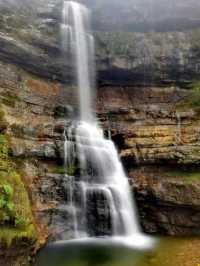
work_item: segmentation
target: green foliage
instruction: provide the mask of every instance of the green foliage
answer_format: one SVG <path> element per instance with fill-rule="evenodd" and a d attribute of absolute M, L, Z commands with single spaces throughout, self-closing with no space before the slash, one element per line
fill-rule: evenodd
<path fill-rule="evenodd" d="M 10 229 L 13 234 L 13 239 L 19 232 L 19 236 L 23 231 L 23 235 L 30 234 L 30 229 L 31 227 L 32 236 L 34 236 L 34 227 L 32 223 L 33 219 L 27 192 L 22 181 L 20 176 L 12 167 L 8 167 L 8 171 L 0 170 L 0 239 L 4 239 L 5 241 L 10 243 L 11 236 L 9 232 Z M 10 237 L 8 241 L 6 234 L 2 233 L 6 231 Z M 26 232 L 29 231 L 29 233 Z"/>
<path fill-rule="evenodd" d="M 16 239 L 22 239 L 26 238 L 33 239 L 34 241 L 35 237 L 35 231 L 34 226 L 33 224 L 29 224 L 26 228 L 12 227 L 7 226 L 1 227 L 0 228 L 0 237 L 1 241 L 5 242 L 9 247 L 11 245 L 13 240 Z"/>
<path fill-rule="evenodd" d="M 19 210 L 19 203 L 17 197 L 19 195 L 15 195 L 15 193 L 14 184 L 9 183 L 3 183 L 0 187 L 0 224 L 3 225 L 9 225 L 13 226 L 18 227 L 26 226 L 30 221 L 30 219 L 28 219 L 25 214 L 21 212 L 21 207 Z M 15 178 L 17 174 L 13 172 L 14 173 L 11 172 L 9 176 L 10 177 Z M 23 197 L 23 202 L 21 202 L 22 207 L 25 202 L 24 201 L 24 194 Z M 5 175 L 1 175 L 1 171 L 0 173 L 0 177 L 5 177 Z M 10 179 L 8 177 L 8 175 L 6 179 Z M 6 180 L 3 181 L 6 182 Z"/>
<path fill-rule="evenodd" d="M 14 191 L 12 187 L 12 185 L 11 187 L 8 183 L 7 185 L 4 185 L 2 186 L 5 194 L 8 198 L 11 198 L 13 195 Z"/>
<path fill-rule="evenodd" d="M 34 237 L 34 227 L 32 223 L 33 219 L 28 196 L 27 192 L 19 174 L 15 171 L 14 164 L 9 155 L 9 145 L 7 137 L 4 135 L 0 134 L 0 240 L 3 239 L 8 243 L 11 243 L 13 238 L 24 236 L 30 236 Z"/>
<path fill-rule="evenodd" d="M 8 223 L 12 223 L 13 220 L 15 215 L 14 210 L 15 207 L 13 201 L 13 197 L 14 191 L 11 185 L 9 184 L 5 184 L 1 186 L 0 187 L 0 224 Z"/>
<path fill-rule="evenodd" d="M 29 222 L 30 224 L 30 220 L 25 217 L 21 216 L 17 214 L 15 218 L 15 227 L 20 228 L 24 228 Z"/>

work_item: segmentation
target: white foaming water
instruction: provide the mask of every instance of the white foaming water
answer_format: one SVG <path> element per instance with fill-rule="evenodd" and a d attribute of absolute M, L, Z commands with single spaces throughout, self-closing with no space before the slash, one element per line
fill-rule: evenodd
<path fill-rule="evenodd" d="M 94 39 L 91 33 L 89 25 L 90 17 L 89 13 L 86 7 L 76 2 L 70 1 L 64 1 L 63 14 L 63 23 L 62 27 L 63 37 L 63 46 L 65 50 L 69 46 L 75 56 L 76 64 L 77 79 L 78 87 L 83 89 L 79 89 L 80 109 L 80 119 L 83 121 L 92 121 L 92 106 L 91 108 L 92 100 L 92 93 L 90 89 L 93 83 L 92 77 L 95 74 L 90 74 L 94 72 L 94 59 L 93 61 L 94 53 Z"/>
<path fill-rule="evenodd" d="M 103 130 L 98 126 L 92 113 L 92 91 L 94 83 L 94 39 L 90 31 L 90 15 L 88 9 L 79 3 L 71 1 L 64 1 L 62 33 L 63 37 L 63 50 L 70 48 L 71 52 L 74 56 L 76 63 L 77 84 L 79 89 L 80 113 L 80 121 L 75 124 L 64 133 L 65 137 L 64 151 L 65 157 L 65 165 L 67 169 L 74 169 L 78 160 L 79 173 L 79 177 L 70 182 L 72 184 L 73 196 L 70 196 L 70 203 L 76 211 L 74 211 L 74 223 L 79 223 L 73 227 L 76 228 L 75 238 L 109 237 L 114 240 L 119 240 L 124 241 L 128 244 L 143 247 L 150 246 L 152 240 L 141 233 L 139 224 L 137 218 L 137 213 L 129 186 L 128 179 L 125 174 L 116 149 L 112 141 L 104 138 Z M 77 204 L 76 194 L 79 199 Z M 80 209 L 82 214 L 79 215 Z"/>

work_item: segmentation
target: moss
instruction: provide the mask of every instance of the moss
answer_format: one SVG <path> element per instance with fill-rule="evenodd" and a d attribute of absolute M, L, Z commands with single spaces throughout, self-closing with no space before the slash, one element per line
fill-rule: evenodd
<path fill-rule="evenodd" d="M 186 98 L 177 104 L 178 109 L 186 109 L 190 108 L 194 109 L 199 112 L 200 112 L 200 81 L 196 81 L 194 82 L 193 82 L 190 88 L 190 91 Z"/>
<path fill-rule="evenodd" d="M 53 171 L 54 173 L 61 174 L 66 174 L 70 176 L 75 176 L 78 170 L 78 167 L 76 166 L 71 166 L 66 168 L 63 166 L 60 166 L 56 167 Z"/>
<path fill-rule="evenodd" d="M 191 171 L 185 170 L 172 170 L 167 172 L 167 176 L 171 177 L 180 178 L 185 181 L 190 183 L 193 182 L 200 181 L 200 170 L 189 170 Z"/>
<path fill-rule="evenodd" d="M 67 168 L 67 174 L 70 176 L 75 176 L 78 169 L 76 166 L 71 166 Z"/>
<path fill-rule="evenodd" d="M 20 176 L 15 169 L 15 166 L 11 159 L 9 155 L 9 145 L 8 140 L 6 136 L 1 134 L 0 137 L 0 204 L 0 240 L 5 242 L 10 245 L 15 238 L 21 238 L 23 237 L 34 238 L 35 231 L 34 233 L 33 219 L 29 200 L 27 192 L 25 187 L 22 181 Z"/>
<path fill-rule="evenodd" d="M 7 128 L 8 124 L 6 121 L 5 117 L 5 113 L 3 109 L 2 105 L 0 105 L 0 132 L 1 132 Z"/>
<path fill-rule="evenodd" d="M 24 230 L 20 229 L 6 226 L 2 227 L 0 227 L 0 237 L 1 241 L 7 244 L 7 246 L 10 246 L 14 240 L 19 239 L 35 239 L 34 234 L 35 236 L 35 229 L 33 225 L 34 224 L 30 224 L 30 225 L 23 229 Z"/>
<path fill-rule="evenodd" d="M 54 173 L 59 174 L 65 174 L 66 172 L 66 171 L 65 167 L 61 166 L 56 167 L 53 171 Z"/>
<path fill-rule="evenodd" d="M 7 92 L 3 94 L 2 103 L 6 105 L 14 108 L 16 104 L 16 101 L 20 101 L 19 97 L 16 95 L 11 94 L 10 92 Z"/>
<path fill-rule="evenodd" d="M 4 97 L 2 100 L 2 103 L 8 106 L 15 107 L 15 101 L 16 101 L 14 97 L 6 96 L 8 97 Z"/>

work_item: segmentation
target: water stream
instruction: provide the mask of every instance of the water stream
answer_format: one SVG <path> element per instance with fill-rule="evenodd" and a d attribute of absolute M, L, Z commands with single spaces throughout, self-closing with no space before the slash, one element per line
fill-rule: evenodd
<path fill-rule="evenodd" d="M 71 1 L 64 1 L 63 9 L 62 38 L 63 53 L 68 53 L 69 48 L 72 55 L 72 59 L 76 62 L 75 67 L 76 79 L 78 90 L 80 111 L 78 120 L 73 123 L 71 127 L 66 128 L 64 134 L 65 139 L 64 148 L 66 175 L 71 169 L 79 168 L 79 177 L 69 177 L 71 189 L 70 190 L 70 206 L 73 211 L 74 235 L 75 239 L 87 238 L 106 237 L 125 240 L 130 244 L 141 246 L 150 245 L 151 240 L 142 234 L 137 217 L 137 212 L 129 186 L 128 179 L 124 171 L 115 147 L 111 139 L 106 139 L 102 130 L 98 124 L 92 106 L 94 100 L 95 82 L 95 75 L 94 40 L 90 28 L 90 12 L 84 5 Z"/>

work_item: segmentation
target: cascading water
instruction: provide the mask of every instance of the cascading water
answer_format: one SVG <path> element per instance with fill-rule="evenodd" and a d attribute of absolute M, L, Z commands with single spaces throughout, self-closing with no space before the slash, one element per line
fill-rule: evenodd
<path fill-rule="evenodd" d="M 65 51 L 69 48 L 74 55 L 76 62 L 77 77 L 77 81 L 79 89 L 80 109 L 80 117 L 81 121 L 91 121 L 92 117 L 92 109 L 91 105 L 92 101 L 92 93 L 91 89 L 94 79 L 94 39 L 90 32 L 89 13 L 86 7 L 82 5 L 75 2 L 69 1 L 64 1 L 63 14 L 62 34 L 63 36 L 63 47 Z"/>
<path fill-rule="evenodd" d="M 74 57 L 76 64 L 77 85 L 79 90 L 80 112 L 80 116 L 78 121 L 64 132 L 65 140 L 64 151 L 65 149 L 65 165 L 70 187 L 70 204 L 73 215 L 75 238 L 90 237 L 107 237 L 127 239 L 137 244 L 145 245 L 149 240 L 140 232 L 140 228 L 137 219 L 136 209 L 132 200 L 132 196 L 127 179 L 117 153 L 116 149 L 112 141 L 104 138 L 103 130 L 98 125 L 95 117 L 92 111 L 92 96 L 94 84 L 94 40 L 89 28 L 90 22 L 90 15 L 88 9 L 81 4 L 71 1 L 64 1 L 62 30 L 63 40 L 63 50 L 66 54 L 66 49 L 70 49 L 70 52 Z M 69 176 L 76 170 L 78 174 L 73 173 L 74 177 Z"/>

